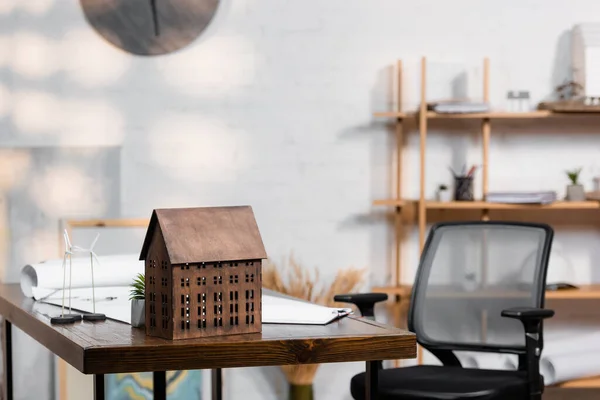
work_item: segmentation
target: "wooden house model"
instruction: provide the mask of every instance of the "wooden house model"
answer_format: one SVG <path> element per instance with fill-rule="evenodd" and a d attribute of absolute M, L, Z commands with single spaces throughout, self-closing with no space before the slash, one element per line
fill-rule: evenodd
<path fill-rule="evenodd" d="M 267 256 L 252 209 L 248 206 L 230 207 L 166 209 L 158 209 L 153 211 L 139 260 L 145 260 L 145 308 L 146 334 L 169 339 L 180 339 L 210 336 L 261 332 L 261 308 L 262 262 Z"/>

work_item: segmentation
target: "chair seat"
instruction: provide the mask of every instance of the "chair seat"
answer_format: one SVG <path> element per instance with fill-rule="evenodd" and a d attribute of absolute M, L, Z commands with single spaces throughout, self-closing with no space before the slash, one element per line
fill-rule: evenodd
<path fill-rule="evenodd" d="M 458 367 L 424 366 L 415 366 L 402 368 L 384 369 L 379 371 L 379 400 L 415 400 L 419 399 L 440 400 L 457 400 L 461 399 L 478 400 L 507 399 L 516 400 L 529 398 L 526 372 L 516 371 L 470 369 Z M 355 400 L 365 400 L 365 372 L 353 377 L 351 381 L 351 394 Z"/>

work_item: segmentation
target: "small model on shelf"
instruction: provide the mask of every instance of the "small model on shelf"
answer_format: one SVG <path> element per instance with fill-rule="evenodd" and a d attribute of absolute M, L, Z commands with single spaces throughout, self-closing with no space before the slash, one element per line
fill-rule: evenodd
<path fill-rule="evenodd" d="M 106 319 L 106 315 L 96 312 L 95 286 L 94 279 L 94 260 L 99 264 L 98 258 L 93 249 L 99 237 L 98 234 L 88 249 L 72 245 L 67 231 L 65 230 L 63 234 L 65 245 L 65 252 L 63 258 L 63 286 L 62 311 L 60 316 L 51 318 L 51 323 L 56 324 L 66 324 L 76 322 L 82 319 L 89 321 L 102 321 Z M 88 253 L 90 258 L 93 312 L 84 314 L 73 314 L 71 306 L 72 272 L 72 258 L 73 254 L 79 252 Z M 69 277 L 68 293 L 69 297 L 68 307 L 70 309 L 68 314 L 64 314 L 66 290 L 66 275 L 67 261 L 68 259 Z"/>
<path fill-rule="evenodd" d="M 566 173 L 571 183 L 571 184 L 567 186 L 566 193 L 566 200 L 571 201 L 585 201 L 586 197 L 585 191 L 583 186 L 579 182 L 579 178 L 582 168 L 566 171 Z"/>
<path fill-rule="evenodd" d="M 450 191 L 448 190 L 448 186 L 444 184 L 440 184 L 438 187 L 438 190 L 436 194 L 436 200 L 440 202 L 448 202 L 452 200 L 452 196 Z"/>
<path fill-rule="evenodd" d="M 62 266 L 63 270 L 63 278 L 62 299 L 61 312 L 60 316 L 52 317 L 50 322 L 53 324 L 69 324 L 82 320 L 81 314 L 72 314 L 71 301 L 72 273 L 72 259 L 73 249 L 66 229 L 63 234 L 63 237 L 65 245 L 65 249 Z M 69 270 L 69 280 L 68 291 L 69 295 L 68 306 L 69 312 L 65 315 L 65 298 L 67 290 L 66 285 L 67 266 Z"/>

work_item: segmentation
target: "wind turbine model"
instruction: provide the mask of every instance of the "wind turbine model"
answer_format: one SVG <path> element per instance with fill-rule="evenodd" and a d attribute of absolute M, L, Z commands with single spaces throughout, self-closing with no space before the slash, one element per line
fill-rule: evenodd
<path fill-rule="evenodd" d="M 90 259 L 91 271 L 92 285 L 92 289 L 93 313 L 87 313 L 83 315 L 83 319 L 89 321 L 102 321 L 106 319 L 105 314 L 100 313 L 96 313 L 95 306 L 95 294 L 94 271 L 94 258 L 99 265 L 100 263 L 96 254 L 93 250 L 96 243 L 100 235 L 97 234 L 89 249 L 85 249 L 74 245 L 73 249 L 77 252 L 85 252 L 89 253 Z"/>
<path fill-rule="evenodd" d="M 60 316 L 51 318 L 51 323 L 56 324 L 67 324 L 76 322 L 81 320 L 82 316 L 79 314 L 72 314 L 71 305 L 71 289 L 72 267 L 72 262 L 71 257 L 73 253 L 72 248 L 66 229 L 63 235 L 65 243 L 65 252 L 63 257 L 63 261 L 62 265 L 63 269 L 63 274 L 62 307 Z M 66 282 L 66 277 L 67 257 L 69 261 L 69 313 L 65 315 L 65 304 Z"/>

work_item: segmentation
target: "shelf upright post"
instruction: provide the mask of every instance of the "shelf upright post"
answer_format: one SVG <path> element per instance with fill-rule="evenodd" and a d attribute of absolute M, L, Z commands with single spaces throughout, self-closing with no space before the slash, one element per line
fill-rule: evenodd
<path fill-rule="evenodd" d="M 399 115 L 396 122 L 396 181 L 395 185 L 396 189 L 396 199 L 401 202 L 402 196 L 402 157 L 404 136 L 403 138 L 404 119 L 401 115 L 402 111 L 402 92 L 403 70 L 402 60 L 397 60 L 397 111 Z M 395 259 L 395 285 L 399 288 L 402 282 L 401 265 L 401 249 L 403 236 L 402 223 L 402 206 L 398 205 L 395 209 L 395 246 L 396 250 Z"/>
<path fill-rule="evenodd" d="M 489 177 L 489 151 L 491 131 L 491 122 L 489 117 L 482 120 L 482 146 L 483 154 L 482 177 L 482 201 L 486 201 L 488 191 Z M 487 284 L 488 264 L 487 254 L 488 252 L 488 244 L 487 231 L 482 234 L 482 264 L 481 277 L 483 286 Z M 483 101 L 489 104 L 490 100 L 489 91 L 489 58 L 485 56 L 483 66 Z M 488 323 L 488 317 L 487 310 L 483 309 L 481 313 L 481 339 L 484 343 L 487 339 Z M 482 220 L 489 221 L 489 208 L 484 208 L 482 215 Z"/>
<path fill-rule="evenodd" d="M 425 241 L 426 219 L 425 186 L 425 179 L 426 175 L 425 164 L 427 129 L 426 73 L 426 58 L 422 56 L 421 63 L 421 94 L 419 116 L 420 148 L 420 191 L 418 207 L 419 241 L 419 254 L 422 253 Z M 418 345 L 417 354 L 417 363 L 422 365 L 423 355 L 423 349 Z"/>
<path fill-rule="evenodd" d="M 483 154 L 482 177 L 482 200 L 486 201 L 488 189 L 489 167 L 489 149 L 490 143 L 491 123 L 490 118 L 484 118 L 482 121 L 482 144 Z M 484 58 L 483 73 L 483 101 L 489 104 L 489 58 Z M 482 217 L 483 220 L 489 220 L 489 209 L 484 209 Z"/>
<path fill-rule="evenodd" d="M 418 209 L 419 235 L 419 245 L 420 253 L 423 249 L 425 241 L 426 217 L 425 190 L 425 179 L 426 175 L 425 166 L 426 144 L 427 132 L 427 112 L 426 89 L 426 58 L 422 56 L 421 65 L 421 95 L 419 115 L 420 148 L 420 191 Z"/>
<path fill-rule="evenodd" d="M 402 217 L 403 210 L 402 201 L 402 156 L 404 141 L 404 123 L 405 119 L 402 113 L 402 98 L 403 66 L 402 61 L 398 60 L 396 66 L 397 77 L 396 88 L 396 106 L 398 114 L 396 122 L 396 156 L 395 187 L 395 197 L 399 203 L 395 208 L 394 217 L 395 221 L 395 273 L 394 280 L 397 290 L 400 290 L 402 282 L 402 269 L 401 271 L 403 234 Z M 395 325 L 399 327 L 402 322 L 402 318 L 401 311 L 402 303 L 407 301 L 407 299 L 403 299 L 400 294 L 396 294 L 393 299 L 395 320 Z M 394 360 L 394 367 L 400 367 L 400 360 Z"/>

